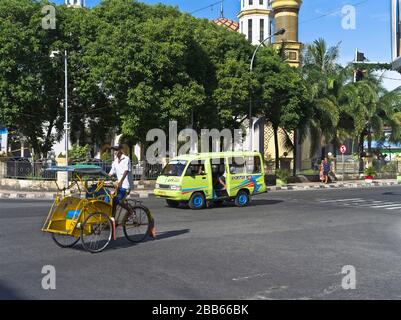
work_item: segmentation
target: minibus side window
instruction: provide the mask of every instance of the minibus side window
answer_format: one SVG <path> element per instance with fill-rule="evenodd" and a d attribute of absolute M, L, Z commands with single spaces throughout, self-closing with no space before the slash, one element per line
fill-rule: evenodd
<path fill-rule="evenodd" d="M 258 156 L 255 156 L 251 157 L 245 157 L 245 162 L 246 172 L 251 174 L 255 174 L 260 173 L 262 172 L 261 168 L 261 164 L 260 157 Z"/>
<path fill-rule="evenodd" d="M 186 171 L 186 176 L 190 176 L 205 175 L 205 165 L 204 161 L 195 160 L 190 163 Z"/>
<path fill-rule="evenodd" d="M 228 158 L 229 164 L 229 169 L 231 174 L 241 174 L 245 173 L 244 158 L 242 157 L 230 157 L 232 158 Z"/>
<path fill-rule="evenodd" d="M 212 176 L 213 175 L 223 175 L 225 172 L 225 159 L 223 158 L 213 158 L 215 159 L 211 159 Z"/>

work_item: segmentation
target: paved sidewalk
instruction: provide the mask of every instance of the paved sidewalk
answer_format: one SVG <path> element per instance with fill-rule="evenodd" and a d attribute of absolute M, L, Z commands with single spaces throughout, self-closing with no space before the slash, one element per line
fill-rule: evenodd
<path fill-rule="evenodd" d="M 397 180 L 395 179 L 379 179 L 374 181 L 371 183 L 367 183 L 363 180 L 359 180 L 339 181 L 332 183 L 326 184 L 317 182 L 301 183 L 288 184 L 288 185 L 283 187 L 273 186 L 268 186 L 268 191 L 293 190 L 303 190 L 318 189 L 349 188 L 361 188 L 381 186 L 389 186 L 398 185 Z"/>
<path fill-rule="evenodd" d="M 382 180 L 376 180 L 372 183 L 366 183 L 364 180 L 340 181 L 333 183 L 327 184 L 311 182 L 309 183 L 296 183 L 281 187 L 268 185 L 267 190 L 270 192 L 294 190 L 332 189 L 358 188 L 362 188 L 382 186 L 392 186 L 398 184 L 396 179 L 384 179 Z M 54 192 L 31 192 L 27 191 L 5 190 L 0 190 L 0 199 L 41 199 L 45 200 L 54 199 L 57 194 Z M 154 197 L 153 189 L 139 188 L 141 189 L 135 189 L 130 193 L 130 198 L 134 199 Z"/>

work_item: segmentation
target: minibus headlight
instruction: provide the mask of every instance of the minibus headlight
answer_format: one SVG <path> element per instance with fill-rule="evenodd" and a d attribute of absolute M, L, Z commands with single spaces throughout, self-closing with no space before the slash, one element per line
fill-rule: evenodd
<path fill-rule="evenodd" d="M 180 186 L 176 185 L 171 185 L 170 188 L 172 190 L 180 190 Z"/>
<path fill-rule="evenodd" d="M 156 189 L 159 189 L 160 187 L 160 185 L 156 183 L 155 186 Z"/>

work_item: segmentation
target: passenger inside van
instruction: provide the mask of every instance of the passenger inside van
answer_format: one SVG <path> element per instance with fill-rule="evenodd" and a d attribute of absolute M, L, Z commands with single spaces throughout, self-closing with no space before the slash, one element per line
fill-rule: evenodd
<path fill-rule="evenodd" d="M 223 164 L 222 169 L 220 165 L 212 165 L 212 177 L 213 189 L 213 193 L 215 197 L 220 197 L 226 195 L 227 195 L 227 191 L 224 167 L 224 165 Z"/>

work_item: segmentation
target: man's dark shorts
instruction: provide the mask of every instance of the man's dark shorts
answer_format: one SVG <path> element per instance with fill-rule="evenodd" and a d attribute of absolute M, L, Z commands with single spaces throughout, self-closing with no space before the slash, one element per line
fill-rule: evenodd
<path fill-rule="evenodd" d="M 114 200 L 113 198 L 114 204 L 118 204 L 128 195 L 130 191 L 129 189 L 119 188 L 116 197 L 115 195 Z"/>

